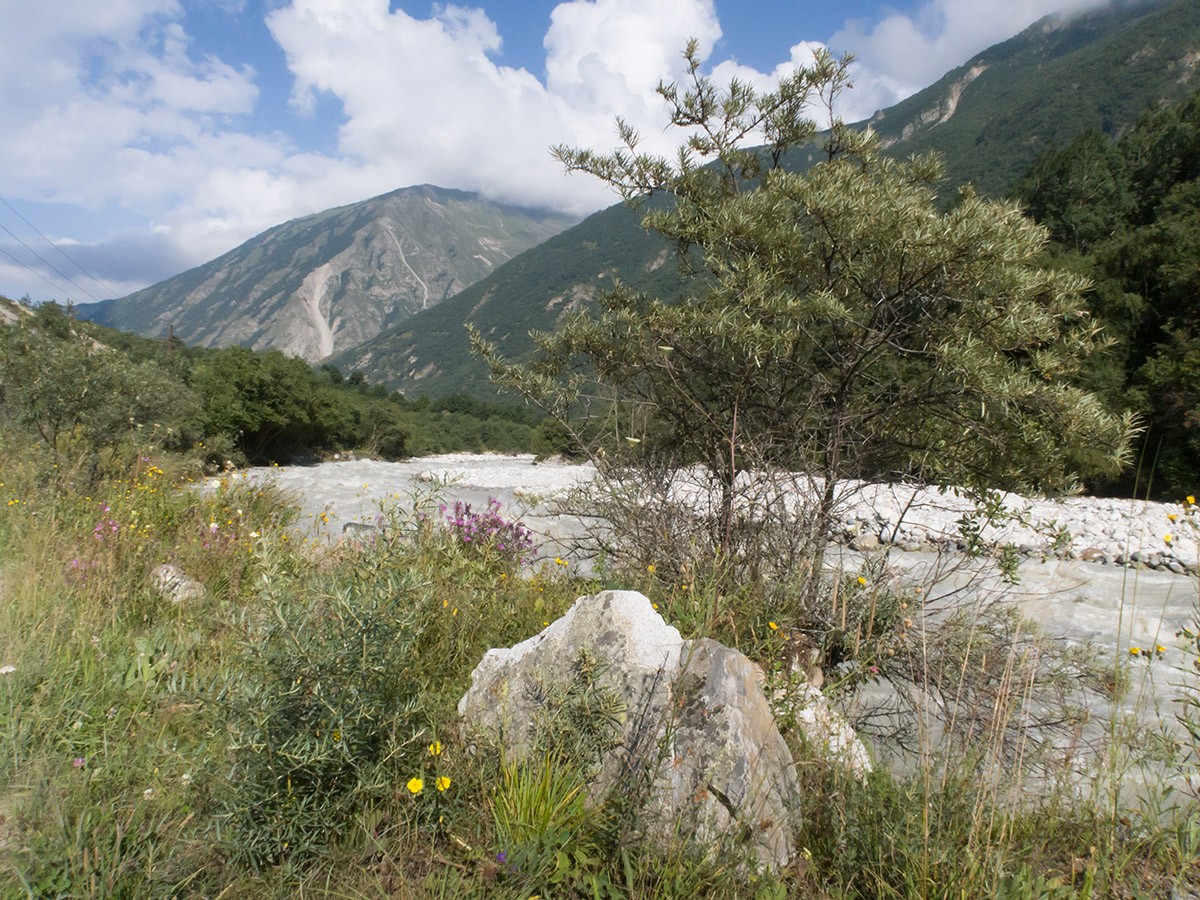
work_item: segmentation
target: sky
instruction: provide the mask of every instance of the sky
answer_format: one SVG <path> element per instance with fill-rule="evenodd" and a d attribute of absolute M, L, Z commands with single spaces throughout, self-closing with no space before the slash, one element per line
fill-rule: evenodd
<path fill-rule="evenodd" d="M 699 43 L 703 71 L 721 85 L 736 77 L 766 91 L 820 48 L 853 55 L 852 88 L 840 97 L 836 111 L 845 121 L 857 121 L 920 90 L 976 53 L 1019 32 L 1044 15 L 1097 5 L 1095 0 L 462 0 L 461 4 L 400 0 L 0 0 L 0 296 L 81 303 L 121 296 L 219 256 L 272 225 L 422 182 L 478 192 L 496 200 L 584 215 L 617 201 L 613 194 L 587 175 L 567 175 L 549 153 L 554 144 L 608 150 L 616 148 L 615 116 L 635 126 L 649 151 L 670 153 L 678 144 L 655 86 L 683 77 L 682 49 L 693 36 Z"/>

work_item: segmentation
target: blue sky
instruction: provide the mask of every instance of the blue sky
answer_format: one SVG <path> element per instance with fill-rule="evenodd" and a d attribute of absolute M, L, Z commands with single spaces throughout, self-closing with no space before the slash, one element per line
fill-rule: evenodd
<path fill-rule="evenodd" d="M 669 151 L 678 139 L 665 131 L 662 105 L 653 86 L 681 74 L 679 51 L 689 37 L 699 38 L 705 71 L 721 82 L 735 75 L 765 90 L 820 46 L 855 54 L 854 89 L 842 97 L 838 113 L 851 122 L 905 98 L 986 47 L 1011 36 L 1044 15 L 1094 5 L 1097 0 L 825 0 L 460 0 L 459 4 L 378 0 L 1 0 L 0 10 L 0 295 L 81 302 L 120 296 L 213 258 L 269 227 L 299 216 L 421 182 L 478 191 L 503 201 L 586 214 L 615 200 L 586 176 L 566 176 L 548 155 L 552 144 L 611 148 L 614 116 L 622 115 L 640 130 L 648 148 Z"/>

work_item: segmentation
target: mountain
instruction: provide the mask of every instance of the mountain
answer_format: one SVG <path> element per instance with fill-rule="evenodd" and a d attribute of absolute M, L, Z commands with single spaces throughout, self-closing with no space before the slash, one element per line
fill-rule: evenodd
<path fill-rule="evenodd" d="M 639 227 L 638 216 L 629 208 L 619 204 L 600 212 L 521 255 L 446 302 L 413 318 L 409 322 L 332 357 L 330 362 L 348 371 L 362 371 L 370 382 L 401 388 L 405 393 L 435 396 L 463 392 L 494 398 L 482 362 L 471 354 L 464 323 L 473 322 L 486 338 L 503 346 L 508 353 L 519 354 L 532 348 L 529 330 L 552 330 L 563 316 L 594 299 L 597 293 L 619 280 L 665 296 L 682 293 L 687 288 L 663 239 Z"/>
<path fill-rule="evenodd" d="M 473 193 L 421 185 L 290 221 L 261 234 L 215 260 L 123 298 L 77 308 L 80 316 L 108 326 L 149 336 L 165 336 L 172 325 L 176 336 L 199 346 L 245 345 L 257 349 L 272 347 L 315 363 L 340 349 L 356 345 L 461 291 L 515 256 L 575 223 L 576 219 L 558 214 L 492 203 Z"/>
<path fill-rule="evenodd" d="M 970 181 L 986 194 L 1003 194 L 1043 148 L 1066 143 L 1090 128 L 1117 136 L 1127 131 L 1148 108 L 1172 103 L 1200 89 L 1196 68 L 1200 55 L 1200 2 L 1119 2 L 1072 18 L 1047 17 L 1015 37 L 982 52 L 928 88 L 858 124 L 875 128 L 888 153 L 899 157 L 935 149 L 944 156 L 950 187 Z M 637 288 L 666 297 L 686 292 L 665 242 L 639 228 L 635 213 L 620 206 L 604 210 L 517 258 L 439 306 L 417 314 L 400 326 L 330 359 L 343 370 L 361 371 L 368 380 L 415 395 L 437 396 L 462 391 L 482 397 L 494 396 L 484 364 L 471 354 L 463 325 L 471 321 L 510 358 L 531 350 L 530 330 L 551 330 L 566 309 L 588 302 L 616 277 Z M 786 165 L 800 170 L 815 162 L 816 150 L 794 152 Z"/>
<path fill-rule="evenodd" d="M 1126 0 L 1070 17 L 1048 16 L 1009 40 L 990 47 L 922 91 L 867 120 L 891 154 L 905 156 L 934 149 L 943 155 L 951 184 L 971 182 L 983 193 L 1003 194 L 1041 151 L 1054 145 L 1064 146 L 1084 131 L 1095 130 L 1116 138 L 1126 133 L 1149 108 L 1174 104 L 1200 89 L 1196 68 L 1200 58 L 1200 5 L 1193 0 Z"/>

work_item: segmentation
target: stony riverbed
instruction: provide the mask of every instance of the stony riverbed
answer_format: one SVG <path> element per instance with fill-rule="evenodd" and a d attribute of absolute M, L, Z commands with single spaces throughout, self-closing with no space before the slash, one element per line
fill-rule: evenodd
<path fill-rule="evenodd" d="M 448 495 L 484 505 L 490 496 L 510 507 L 526 505 L 536 519 L 546 508 L 542 502 L 595 475 L 592 466 L 552 461 L 537 462 L 531 455 L 449 454 L 391 463 L 371 460 L 338 460 L 314 465 L 245 470 L 242 477 L 274 478 L 280 486 L 296 495 L 308 517 L 316 519 L 320 534 L 337 537 L 346 522 L 372 520 L 383 501 L 398 501 L 435 480 L 446 482 Z M 1000 496 L 1012 518 L 980 522 L 982 540 L 994 546 L 1010 544 L 1026 558 L 1055 558 L 1166 571 L 1181 575 L 1200 567 L 1200 508 L 1183 498 L 1177 503 L 1083 497 L 1055 500 L 1029 499 L 1009 494 Z M 956 547 L 962 540 L 959 521 L 975 509 L 970 500 L 956 493 L 894 485 L 849 484 L 843 517 L 832 538 L 864 550 L 890 542 L 909 552 Z"/>
<path fill-rule="evenodd" d="M 948 576 L 936 574 L 962 542 L 959 521 L 975 507 L 958 494 L 887 485 L 847 485 L 845 513 L 831 535 L 836 548 L 830 557 L 851 570 L 887 550 L 887 564 L 900 576 L 933 585 L 952 602 L 988 594 L 1019 607 L 1019 612 L 1052 639 L 1064 639 L 1127 667 L 1130 689 L 1122 702 L 1098 713 L 1097 725 L 1131 713 L 1143 727 L 1178 730 L 1174 721 L 1182 678 L 1195 686 L 1196 674 L 1175 633 L 1194 622 L 1197 614 L 1197 534 L 1200 512 L 1192 502 L 1160 503 L 1080 497 L 1051 502 L 1006 495 L 1004 505 L 1016 517 L 978 522 L 982 539 L 996 548 L 1009 544 L 1017 551 L 1017 584 L 1002 582 L 982 559 Z M 303 512 L 301 528 L 311 542 L 357 539 L 377 522 L 383 505 L 411 505 L 413 497 L 439 490 L 447 500 L 460 499 L 482 509 L 492 497 L 500 501 L 507 518 L 519 518 L 538 535 L 543 558 L 566 554 L 570 537 L 580 531 L 580 523 L 552 514 L 552 499 L 595 474 L 591 466 L 552 461 L 538 462 L 530 455 L 452 454 L 395 462 L 346 459 L 305 466 L 253 469 L 227 474 L 224 478 L 270 479 L 294 498 Z M 964 578 L 972 584 L 965 595 L 959 584 Z"/>
<path fill-rule="evenodd" d="M 981 536 L 993 545 L 1012 544 L 1020 554 L 1020 585 L 1005 588 L 1027 617 L 1066 637 L 1124 651 L 1128 646 L 1173 646 L 1175 633 L 1194 618 L 1196 599 L 1197 534 L 1200 512 L 1185 500 L 1176 504 L 1080 497 L 1052 501 L 1006 496 L 1005 507 L 1018 514 L 1018 521 L 981 522 Z M 341 540 L 347 523 L 374 524 L 384 503 L 406 504 L 412 496 L 444 485 L 444 495 L 482 507 L 495 497 L 509 516 L 518 516 L 541 537 L 544 556 L 555 557 L 579 525 L 550 514 L 549 500 L 595 474 L 591 466 L 552 461 L 537 462 L 531 455 L 451 454 L 397 462 L 339 460 L 308 466 L 251 469 L 232 474 L 239 478 L 272 479 L 299 503 L 310 540 Z M 957 494 L 887 485 L 853 485 L 840 526 L 833 536 L 851 556 L 889 545 L 897 565 L 912 569 L 962 541 L 958 521 L 974 507 Z"/>

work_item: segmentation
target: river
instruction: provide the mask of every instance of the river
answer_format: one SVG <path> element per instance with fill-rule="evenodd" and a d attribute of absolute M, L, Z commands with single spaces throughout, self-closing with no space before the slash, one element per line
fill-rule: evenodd
<path fill-rule="evenodd" d="M 1020 562 L 1017 586 L 980 578 L 978 567 L 966 566 L 954 575 L 939 577 L 929 596 L 948 595 L 970 578 L 973 597 L 994 592 L 1049 635 L 1086 647 L 1126 669 L 1130 684 L 1124 700 L 1098 719 L 1108 721 L 1133 712 L 1142 726 L 1180 735 L 1174 718 L 1181 679 L 1195 688 L 1200 680 L 1175 634 L 1195 620 L 1198 594 L 1196 575 L 1114 565 L 1034 553 Z M 311 541 L 342 541 L 347 523 L 373 524 L 384 504 L 406 504 L 438 487 L 448 500 L 462 500 L 482 509 L 494 497 L 508 517 L 518 517 L 539 536 L 542 555 L 546 558 L 568 553 L 566 541 L 579 531 L 579 523 L 551 515 L 546 501 L 595 474 L 591 466 L 552 461 L 538 462 L 528 455 L 452 454 L 395 462 L 344 460 L 314 465 L 248 469 L 224 477 L 270 479 L 293 498 L 303 513 L 300 527 Z M 1103 547 L 1112 559 L 1114 543 L 1129 553 L 1134 536 L 1161 552 L 1167 534 L 1173 557 L 1193 567 L 1196 561 L 1195 531 L 1184 527 L 1196 518 L 1194 505 L 1141 503 L 1075 498 L 1063 502 L 1031 501 L 1025 507 L 1073 536 L 1075 547 Z M 896 497 L 897 488 L 879 486 L 859 492 L 858 506 L 846 512 L 848 527 L 874 521 L 886 528 L 895 526 L 894 508 L 903 507 L 912 496 Z M 922 498 L 907 527 L 920 531 L 944 529 L 962 513 L 954 497 Z M 891 549 L 888 564 L 903 577 L 922 581 L 945 554 Z M 833 555 L 844 554 L 843 564 L 857 565 L 861 554 L 839 545 Z M 353 538 L 363 533 L 352 525 L 345 535 Z M 1016 534 L 1013 541 L 1035 540 L 1029 535 Z M 1130 647 L 1150 654 L 1131 655 Z"/>

